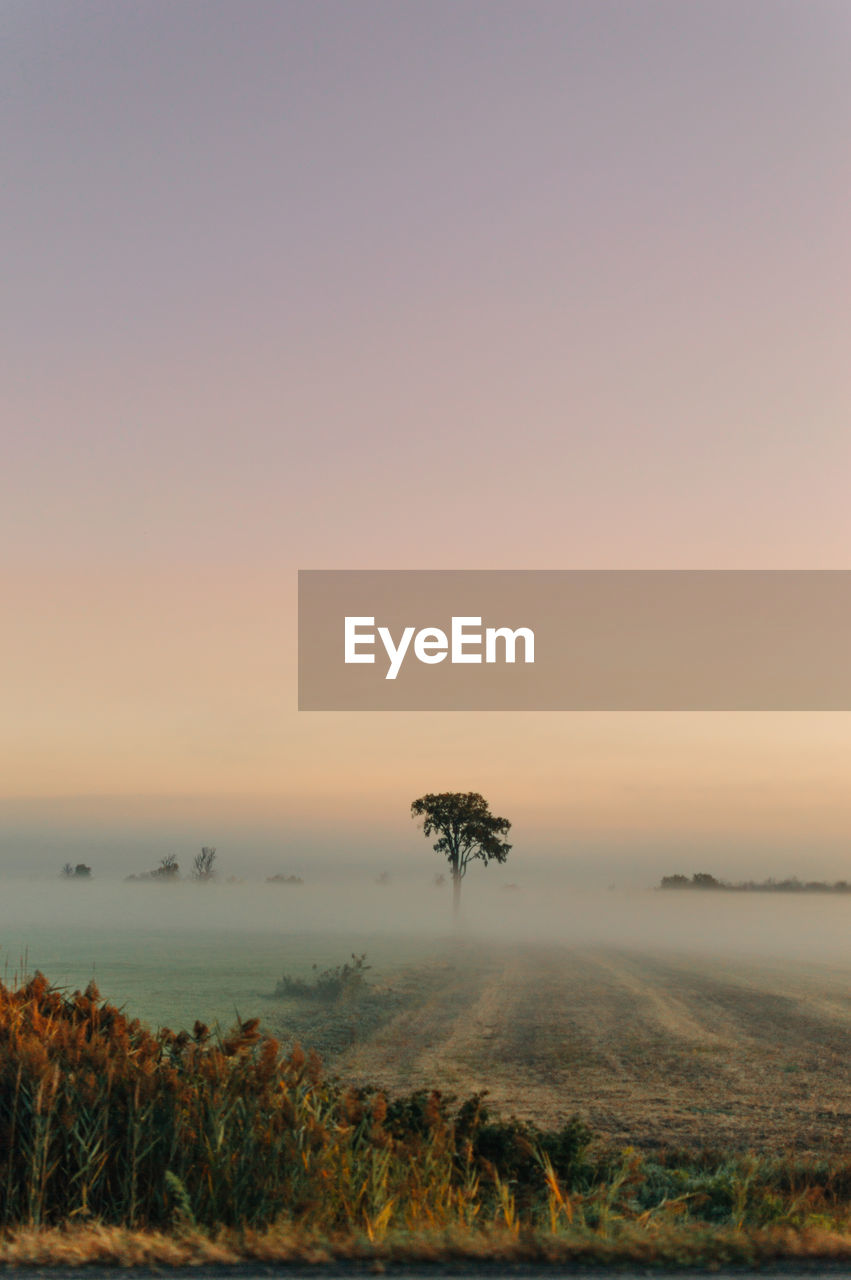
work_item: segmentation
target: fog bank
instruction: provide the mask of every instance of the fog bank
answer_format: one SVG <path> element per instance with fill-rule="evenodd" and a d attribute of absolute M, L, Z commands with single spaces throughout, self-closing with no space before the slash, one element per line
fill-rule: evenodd
<path fill-rule="evenodd" d="M 583 891 L 542 877 L 530 886 L 514 886 L 502 869 L 476 868 L 464 880 L 460 920 L 453 923 L 450 884 L 431 881 L 380 883 L 371 879 L 297 885 L 262 883 L 111 883 L 95 880 L 3 881 L 0 903 L 0 955 L 13 965 L 33 938 L 49 933 L 57 939 L 86 932 L 95 955 L 98 936 L 126 934 L 128 959 L 137 953 L 138 939 L 148 937 L 167 949 L 170 940 L 196 935 L 241 936 L 292 941 L 300 935 L 339 935 L 341 940 L 406 937 L 442 945 L 454 937 L 581 947 L 599 946 L 838 961 L 848 956 L 851 895 L 806 893 L 774 894 L 685 891 Z"/>

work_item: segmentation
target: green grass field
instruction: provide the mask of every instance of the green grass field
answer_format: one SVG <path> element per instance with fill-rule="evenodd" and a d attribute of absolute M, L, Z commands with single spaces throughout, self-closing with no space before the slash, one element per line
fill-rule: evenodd
<path fill-rule="evenodd" d="M 9 981 L 22 972 L 42 971 L 56 987 L 83 989 L 93 978 L 106 999 L 153 1026 L 191 1027 L 196 1019 L 228 1028 L 237 1017 L 265 1016 L 272 991 L 284 972 L 308 976 L 314 963 L 321 969 L 346 961 L 352 952 L 368 952 L 371 976 L 378 977 L 434 951 L 436 934 L 405 939 L 403 923 L 393 930 L 393 912 L 382 911 L 388 896 L 370 883 L 356 911 L 350 894 L 335 888 L 271 886 L 255 883 L 231 885 L 134 885 L 96 881 L 89 884 L 8 881 L 0 894 L 0 975 Z"/>
<path fill-rule="evenodd" d="M 272 1009 L 269 999 L 284 972 L 309 977 L 314 963 L 320 969 L 338 964 L 353 953 L 367 952 L 372 976 L 386 976 L 402 963 L 410 963 L 433 951 L 433 944 L 384 935 L 321 933 L 231 931 L 224 939 L 220 931 L 197 930 L 177 937 L 171 929 L 106 927 L 96 933 L 80 925 L 42 927 L 32 925 L 2 944 L 3 977 L 11 979 L 24 963 L 29 972 L 43 971 L 54 985 L 71 990 L 84 989 L 93 978 L 104 997 L 152 1026 L 191 1027 L 196 1019 L 227 1028 L 237 1019 L 259 1016 L 265 1022 Z"/>

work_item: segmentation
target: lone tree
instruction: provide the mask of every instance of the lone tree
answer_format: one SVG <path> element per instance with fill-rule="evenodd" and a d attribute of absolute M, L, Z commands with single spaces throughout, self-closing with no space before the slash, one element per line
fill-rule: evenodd
<path fill-rule="evenodd" d="M 436 833 L 438 837 L 432 848 L 447 857 L 453 886 L 453 911 L 457 917 L 460 903 L 461 882 L 471 860 L 480 859 L 487 865 L 490 860 L 504 863 L 512 846 L 501 838 L 510 831 L 511 823 L 507 819 L 492 815 L 486 801 L 479 793 L 446 793 L 426 794 L 411 804 L 411 817 L 422 818 L 422 828 L 426 838 Z"/>

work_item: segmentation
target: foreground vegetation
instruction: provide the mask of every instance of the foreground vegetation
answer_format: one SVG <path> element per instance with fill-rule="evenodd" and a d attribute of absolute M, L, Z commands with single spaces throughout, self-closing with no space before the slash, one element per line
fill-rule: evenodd
<path fill-rule="evenodd" d="M 461 1102 L 425 1091 L 390 1101 L 375 1090 L 355 1090 L 324 1078 L 317 1058 L 297 1050 L 284 1057 L 252 1019 L 219 1041 L 200 1023 L 190 1033 L 153 1033 L 101 1000 L 94 986 L 69 998 L 38 975 L 21 988 L 0 987 L 0 1221 L 5 1229 L 0 1260 L 17 1264 L 80 1261 L 160 1262 L 349 1257 L 432 1259 L 450 1256 L 603 1261 L 753 1261 L 788 1255 L 851 1257 L 851 1165 L 690 1152 L 651 1154 L 601 1148 L 578 1118 L 546 1133 L 528 1123 L 491 1117 L 482 1094 Z"/>

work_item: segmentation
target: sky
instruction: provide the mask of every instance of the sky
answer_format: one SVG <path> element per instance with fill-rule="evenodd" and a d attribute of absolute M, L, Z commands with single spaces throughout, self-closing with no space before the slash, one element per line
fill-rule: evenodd
<path fill-rule="evenodd" d="M 196 3 L 6 0 L 0 5 L 2 360 L 0 870 L 46 874 L 80 855 L 109 877 L 212 843 L 232 871 L 421 866 L 431 855 L 409 817 L 410 800 L 428 790 L 479 790 L 514 823 L 513 876 L 554 865 L 587 880 L 649 882 L 673 870 L 842 877 L 851 871 L 851 714 L 299 713 L 296 709 L 296 575 L 298 568 L 849 568 L 851 222 L 851 13 L 843 0 L 523 0 Z"/>

